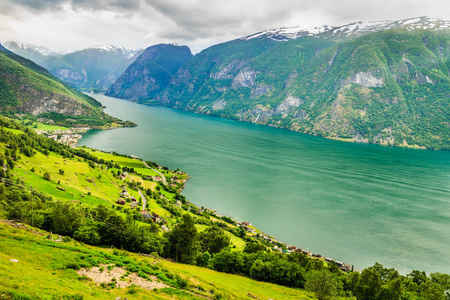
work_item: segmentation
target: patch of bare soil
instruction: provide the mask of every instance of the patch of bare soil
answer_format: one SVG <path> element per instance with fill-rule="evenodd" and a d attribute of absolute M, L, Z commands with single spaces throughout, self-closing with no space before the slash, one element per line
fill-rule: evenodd
<path fill-rule="evenodd" d="M 108 270 L 108 265 L 100 265 L 100 267 L 93 267 L 90 269 L 81 269 L 76 272 L 81 276 L 86 276 L 90 278 L 98 284 L 105 283 L 116 282 L 116 287 L 125 288 L 133 284 L 140 287 L 144 289 L 151 290 L 155 288 L 159 289 L 161 288 L 170 287 L 165 284 L 158 281 L 156 276 L 149 276 L 152 281 L 150 281 L 140 277 L 135 273 L 130 273 L 126 275 L 127 271 L 123 268 L 119 267 L 114 267 L 110 270 Z M 102 271 L 100 270 L 102 267 Z"/>

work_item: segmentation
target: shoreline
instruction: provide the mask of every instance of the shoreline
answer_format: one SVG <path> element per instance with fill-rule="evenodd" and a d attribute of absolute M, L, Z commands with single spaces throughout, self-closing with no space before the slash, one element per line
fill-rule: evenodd
<path fill-rule="evenodd" d="M 248 222 L 244 221 L 237 221 L 234 217 L 217 213 L 217 211 L 209 208 L 204 209 L 213 212 L 216 217 L 227 217 L 234 221 L 238 227 L 243 227 L 245 231 L 268 242 L 273 246 L 271 250 L 283 253 L 287 253 L 296 252 L 302 253 L 308 257 L 322 260 L 328 263 L 333 262 L 337 264 L 338 268 L 345 272 L 352 272 L 354 271 L 359 272 L 361 271 L 353 267 L 355 266 L 347 263 L 306 250 L 298 246 L 292 245 L 278 240 L 274 237 L 263 232 Z M 185 172 L 184 172 L 188 177 L 186 180 L 182 181 L 182 187 L 179 193 L 184 189 L 186 184 L 191 177 Z M 138 157 L 131 156 L 132 158 L 142 162 L 148 168 L 155 170 L 146 164 L 145 160 Z M 187 198 L 187 202 L 191 205 L 188 207 L 195 206 L 198 210 L 199 208 L 197 205 L 191 202 Z M 158 169 L 162 168 L 158 164 Z M 283 247 L 279 247 L 279 245 L 283 245 Z"/>
<path fill-rule="evenodd" d="M 214 117 L 241 122 L 258 125 L 281 129 L 289 131 L 308 135 L 322 138 L 332 140 L 340 141 L 350 143 L 355 143 L 373 145 L 381 146 L 396 147 L 408 149 L 421 150 L 449 151 L 449 149 L 429 148 L 424 146 L 404 144 L 398 144 L 396 145 L 388 143 L 376 143 L 358 139 L 356 137 L 352 138 L 344 138 L 329 136 L 321 136 L 316 134 L 299 131 L 281 127 L 272 124 L 268 124 L 256 123 L 252 121 L 248 120 L 240 120 L 235 118 L 218 115 L 209 113 L 205 113 L 201 111 L 197 111 L 166 105 L 159 103 L 152 103 L 154 102 L 147 103 L 143 103 L 126 99 L 118 98 L 107 96 L 113 98 L 131 102 L 136 104 L 140 104 L 148 106 L 154 106 L 165 107 L 181 111 L 208 116 Z"/>

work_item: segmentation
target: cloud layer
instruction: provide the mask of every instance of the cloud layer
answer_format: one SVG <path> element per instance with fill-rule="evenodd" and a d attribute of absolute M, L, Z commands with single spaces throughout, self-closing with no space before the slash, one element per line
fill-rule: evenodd
<path fill-rule="evenodd" d="M 322 25 L 339 25 L 362 20 L 376 20 L 399 19 L 421 16 L 427 16 L 447 19 L 450 14 L 450 5 L 447 0 L 381 0 L 377 1 L 355 0 L 334 1 L 330 0 L 191 0 L 22 0 L 3 0 L 0 4 L 0 41 L 18 40 L 61 50 L 74 50 L 98 44 L 110 44 L 121 45 L 133 48 L 143 48 L 160 42 L 174 42 L 187 45 L 197 52 L 213 44 L 248 35 L 267 29 L 294 26 L 312 27 Z"/>

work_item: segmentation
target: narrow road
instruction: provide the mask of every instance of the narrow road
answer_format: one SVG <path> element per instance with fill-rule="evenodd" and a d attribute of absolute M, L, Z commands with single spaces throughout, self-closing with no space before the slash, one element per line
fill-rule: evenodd
<path fill-rule="evenodd" d="M 127 177 L 129 178 L 130 182 L 132 182 L 133 181 L 130 175 L 126 172 L 122 173 Z"/>
<path fill-rule="evenodd" d="M 140 196 L 142 200 L 142 210 L 145 211 L 146 207 L 146 199 L 144 195 L 140 189 L 138 191 Z"/>
<path fill-rule="evenodd" d="M 162 179 L 162 180 L 165 186 L 166 184 L 167 186 L 167 182 L 166 179 L 164 175 L 158 171 L 150 167 L 146 162 L 142 160 L 142 161 L 147 168 L 149 168 L 154 171 L 158 174 L 159 174 Z"/>

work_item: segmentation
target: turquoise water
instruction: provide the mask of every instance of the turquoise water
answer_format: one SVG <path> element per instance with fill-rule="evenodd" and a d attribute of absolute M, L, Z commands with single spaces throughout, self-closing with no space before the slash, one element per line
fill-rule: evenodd
<path fill-rule="evenodd" d="M 136 155 L 169 167 L 186 171 L 191 177 L 183 193 L 195 204 L 213 209 L 242 221 L 247 221 L 280 240 L 352 264 L 361 269 L 379 262 L 388 267 L 394 267 L 403 273 L 409 273 L 412 269 L 450 273 L 450 152 L 419 150 L 340 142 L 274 128 L 195 114 L 159 107 L 149 107 L 95 94 L 95 98 L 107 106 L 106 113 L 135 122 L 140 126 L 104 131 L 91 131 L 80 140 L 79 144 L 105 150 Z"/>

